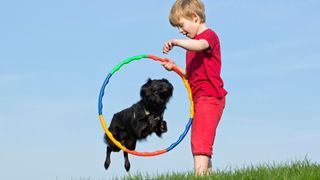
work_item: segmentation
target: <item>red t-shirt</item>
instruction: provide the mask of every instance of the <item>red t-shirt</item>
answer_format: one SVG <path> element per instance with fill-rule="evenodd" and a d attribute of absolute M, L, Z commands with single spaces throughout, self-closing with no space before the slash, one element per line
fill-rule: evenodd
<path fill-rule="evenodd" d="M 217 98 L 221 98 L 225 96 L 227 92 L 224 88 L 224 84 L 222 79 L 220 75 L 221 69 L 221 61 L 220 44 L 219 39 L 215 32 L 210 28 L 195 36 L 194 39 L 203 39 L 207 41 L 209 45 L 209 48 L 203 51 L 196 52 L 194 51 L 186 51 L 186 74 L 189 82 L 193 97 L 194 101 L 198 99 L 199 97 L 204 96 L 212 96 Z"/>

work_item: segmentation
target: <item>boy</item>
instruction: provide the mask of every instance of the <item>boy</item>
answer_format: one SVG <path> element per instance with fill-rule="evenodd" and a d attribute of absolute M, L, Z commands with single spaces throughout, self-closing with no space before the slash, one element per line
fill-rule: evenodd
<path fill-rule="evenodd" d="M 222 115 L 225 105 L 225 98 L 227 91 L 223 88 L 224 84 L 220 76 L 221 66 L 220 43 L 218 37 L 213 30 L 209 29 L 205 23 L 205 8 L 203 4 L 200 0 L 176 0 L 171 10 L 169 18 L 171 25 L 178 28 L 180 32 L 188 37 L 190 39 L 173 39 L 164 43 L 163 49 L 163 53 L 168 54 L 175 45 L 186 50 L 186 68 L 179 67 L 171 60 L 162 64 L 167 70 L 172 70 L 173 66 L 176 66 L 187 78 L 191 88 L 195 111 L 191 132 L 191 148 L 194 160 L 194 171 L 196 176 L 209 175 L 212 171 L 212 161 L 211 163 L 212 149 L 217 127 Z"/>

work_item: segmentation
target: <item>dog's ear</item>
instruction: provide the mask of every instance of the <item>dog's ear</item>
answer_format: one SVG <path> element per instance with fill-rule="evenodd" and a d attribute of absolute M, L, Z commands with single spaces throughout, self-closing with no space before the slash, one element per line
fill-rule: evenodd
<path fill-rule="evenodd" d="M 173 85 L 169 82 L 170 81 L 165 78 L 164 78 L 160 80 L 168 84 L 170 88 L 170 90 L 173 90 Z"/>
<path fill-rule="evenodd" d="M 169 86 L 170 96 L 172 96 L 174 88 L 172 84 L 168 81 Z"/>
<path fill-rule="evenodd" d="M 145 97 L 147 92 L 148 92 L 149 89 L 152 82 L 152 81 L 149 77 L 147 81 L 144 85 L 142 85 L 140 92 L 140 94 L 141 98 Z"/>
<path fill-rule="evenodd" d="M 170 93 L 170 98 L 172 96 L 174 88 L 173 86 L 167 79 L 163 78 L 162 81 L 168 84 L 168 89 Z"/>
<path fill-rule="evenodd" d="M 151 78 L 148 78 L 147 82 L 145 83 L 147 84 L 151 84 L 152 82 Z"/>
<path fill-rule="evenodd" d="M 161 79 L 161 81 L 163 81 L 167 83 L 169 83 L 169 81 L 165 78 Z"/>

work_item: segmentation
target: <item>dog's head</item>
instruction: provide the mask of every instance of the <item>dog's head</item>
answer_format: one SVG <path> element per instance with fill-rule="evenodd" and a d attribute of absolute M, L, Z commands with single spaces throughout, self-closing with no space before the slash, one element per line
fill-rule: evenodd
<path fill-rule="evenodd" d="M 166 79 L 153 79 L 155 80 L 148 79 L 146 83 L 141 87 L 140 95 L 143 103 L 146 109 L 147 110 L 153 112 L 162 112 L 165 110 L 167 102 L 168 102 L 171 97 L 173 93 L 173 87 L 171 83 Z"/>

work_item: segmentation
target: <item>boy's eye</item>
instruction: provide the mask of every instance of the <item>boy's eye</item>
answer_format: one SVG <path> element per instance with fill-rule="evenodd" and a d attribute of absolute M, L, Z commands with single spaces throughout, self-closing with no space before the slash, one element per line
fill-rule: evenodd
<path fill-rule="evenodd" d="M 183 24 L 182 23 L 178 23 L 177 26 L 178 28 L 182 28 L 183 26 Z"/>

